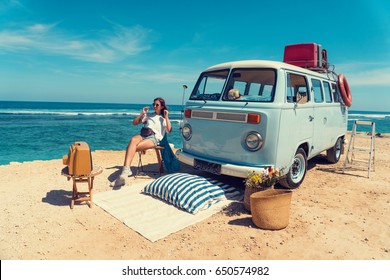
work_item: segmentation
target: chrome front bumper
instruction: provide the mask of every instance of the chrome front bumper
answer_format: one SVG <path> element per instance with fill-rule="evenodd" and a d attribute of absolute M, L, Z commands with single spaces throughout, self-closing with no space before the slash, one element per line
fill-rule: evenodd
<path fill-rule="evenodd" d="M 242 178 L 246 178 L 251 172 L 261 172 L 265 166 L 263 167 L 254 167 L 237 165 L 224 163 L 225 162 L 215 161 L 216 160 L 211 161 L 208 159 L 196 156 L 196 157 L 183 151 L 184 150 L 180 149 L 176 151 L 176 155 L 179 161 L 190 166 L 194 167 L 195 163 L 195 158 L 204 161 L 221 165 L 221 169 L 220 173 L 225 175 Z"/>

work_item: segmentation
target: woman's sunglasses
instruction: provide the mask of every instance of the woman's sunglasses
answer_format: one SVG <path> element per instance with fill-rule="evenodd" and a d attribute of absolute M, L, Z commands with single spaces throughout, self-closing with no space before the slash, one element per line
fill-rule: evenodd
<path fill-rule="evenodd" d="M 153 107 L 159 107 L 161 105 L 159 104 L 154 103 L 153 105 L 152 103 Z"/>

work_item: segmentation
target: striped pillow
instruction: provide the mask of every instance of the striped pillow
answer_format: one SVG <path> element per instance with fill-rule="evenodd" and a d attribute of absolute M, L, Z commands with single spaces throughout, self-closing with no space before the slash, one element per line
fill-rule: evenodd
<path fill-rule="evenodd" d="M 190 213 L 195 214 L 200 211 L 208 208 L 215 203 L 226 199 L 225 191 L 232 191 L 229 186 L 215 180 L 210 180 L 200 176 L 183 173 L 175 173 L 163 176 L 157 179 L 145 186 L 143 192 L 150 195 L 157 197 L 177 207 L 185 210 Z"/>

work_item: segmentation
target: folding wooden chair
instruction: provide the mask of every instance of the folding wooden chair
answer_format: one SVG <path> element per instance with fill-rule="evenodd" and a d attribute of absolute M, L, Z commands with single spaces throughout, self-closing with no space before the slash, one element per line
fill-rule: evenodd
<path fill-rule="evenodd" d="M 165 149 L 164 148 L 163 146 L 157 146 L 153 148 L 151 148 L 155 150 L 157 161 L 158 167 L 158 171 L 160 177 L 163 172 L 164 174 L 164 169 L 163 162 L 161 154 L 161 150 Z M 144 171 L 142 160 L 142 155 L 144 155 L 145 154 L 147 150 L 145 151 L 138 152 L 139 159 L 138 162 L 137 171 L 135 177 L 137 177 L 142 171 L 142 173 L 146 173 L 146 171 Z M 152 149 L 147 149 L 150 150 Z"/>
<path fill-rule="evenodd" d="M 102 173 L 103 171 L 102 167 L 95 167 L 89 174 L 85 175 L 78 176 L 70 175 L 68 171 L 68 167 L 65 167 L 62 171 L 62 175 L 66 176 L 68 180 L 68 182 L 71 178 L 73 182 L 73 189 L 70 207 L 72 210 L 74 207 L 74 203 L 77 202 L 87 201 L 88 204 L 90 208 L 92 207 L 93 193 L 93 185 L 94 177 Z M 88 185 L 88 191 L 86 191 L 82 192 L 78 191 L 77 184 L 79 183 L 87 183 Z"/>

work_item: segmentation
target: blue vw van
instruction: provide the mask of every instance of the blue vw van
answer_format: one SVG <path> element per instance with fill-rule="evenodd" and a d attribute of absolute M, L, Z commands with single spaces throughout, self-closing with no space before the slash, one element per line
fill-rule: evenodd
<path fill-rule="evenodd" d="M 317 71 L 283 62 L 253 60 L 231 62 L 215 65 L 202 72 L 184 108 L 184 117 L 182 126 L 183 148 L 177 151 L 177 157 L 183 163 L 208 172 L 244 178 L 253 171 L 258 172 L 265 167 L 271 166 L 283 169 L 286 176 L 280 183 L 284 186 L 292 189 L 298 187 L 304 179 L 307 169 L 307 160 L 325 151 L 330 162 L 337 163 L 343 150 L 343 142 L 347 129 L 348 109 L 343 100 L 339 90 L 337 75 L 330 71 Z"/>

